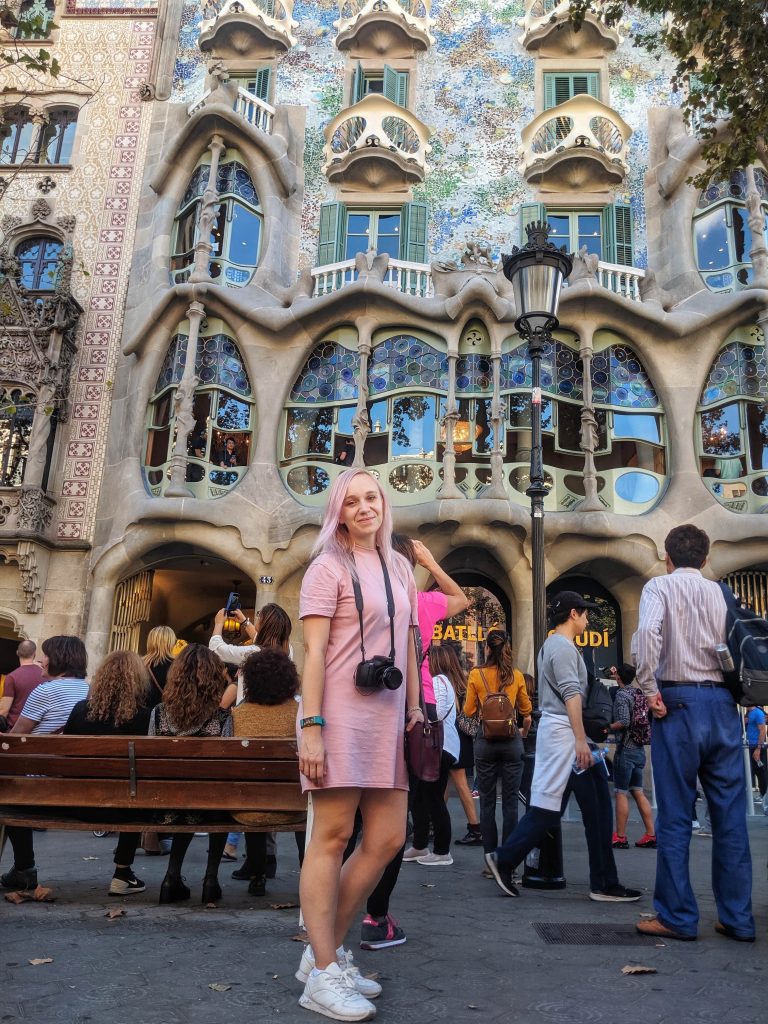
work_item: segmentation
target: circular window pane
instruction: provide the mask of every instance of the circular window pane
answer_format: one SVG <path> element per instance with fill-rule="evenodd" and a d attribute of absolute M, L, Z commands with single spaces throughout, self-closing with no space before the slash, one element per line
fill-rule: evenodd
<path fill-rule="evenodd" d="M 524 494 L 530 483 L 529 469 L 520 467 L 514 470 L 510 473 L 510 481 L 514 489 Z M 554 481 L 551 475 L 545 471 L 544 474 L 544 485 L 549 491 L 553 487 Z"/>
<path fill-rule="evenodd" d="M 467 478 L 467 469 L 460 466 L 456 466 L 454 472 L 454 479 L 456 483 L 461 483 Z M 439 471 L 439 476 L 441 480 L 444 479 L 444 471 L 441 467 Z"/>
<path fill-rule="evenodd" d="M 585 495 L 585 486 L 583 476 L 572 474 L 564 476 L 564 484 L 566 488 L 574 494 Z M 605 483 L 605 479 L 598 476 L 596 482 L 596 489 L 598 493 L 603 490 Z"/>
<path fill-rule="evenodd" d="M 212 483 L 219 486 L 230 486 L 237 482 L 238 478 L 237 472 L 214 470 L 209 473 L 209 478 Z"/>
<path fill-rule="evenodd" d="M 628 472 L 616 479 L 615 486 L 616 494 L 624 500 L 635 503 L 645 503 L 651 501 L 659 494 L 659 482 L 655 477 L 639 472 Z"/>
<path fill-rule="evenodd" d="M 161 484 L 163 479 L 163 470 L 150 470 L 147 474 L 148 480 L 151 485 L 155 486 Z"/>
<path fill-rule="evenodd" d="M 186 476 L 186 482 L 198 482 L 203 480 L 205 476 L 205 471 L 203 467 L 193 462 L 189 462 L 187 467 Z"/>
<path fill-rule="evenodd" d="M 768 496 L 768 477 L 763 476 L 753 479 L 751 486 L 754 493 L 759 496 L 763 497 Z"/>
<path fill-rule="evenodd" d="M 398 466 L 389 473 L 389 483 L 397 491 L 403 493 L 412 493 L 420 491 L 426 488 L 432 483 L 434 476 L 432 469 L 427 465 L 410 464 Z"/>
<path fill-rule="evenodd" d="M 286 477 L 288 485 L 295 493 L 306 496 L 322 493 L 328 486 L 331 480 L 328 474 L 322 467 L 296 467 L 290 470 Z"/>

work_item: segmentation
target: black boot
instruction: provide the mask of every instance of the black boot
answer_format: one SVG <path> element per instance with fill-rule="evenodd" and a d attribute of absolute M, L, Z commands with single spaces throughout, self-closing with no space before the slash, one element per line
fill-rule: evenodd
<path fill-rule="evenodd" d="M 215 875 L 206 875 L 203 882 L 202 897 L 201 902 L 205 904 L 220 901 L 223 895 L 218 879 Z"/>
<path fill-rule="evenodd" d="M 262 876 L 252 878 L 249 885 L 248 891 L 249 895 L 260 897 L 264 896 L 266 892 L 266 875 L 260 875 Z"/>
<path fill-rule="evenodd" d="M 25 869 L 18 869 L 15 865 L 10 871 L 0 876 L 0 884 L 5 888 L 20 891 L 32 890 L 36 889 L 38 884 L 37 871 L 35 866 Z"/>
<path fill-rule="evenodd" d="M 163 905 L 190 899 L 191 895 L 191 891 L 184 883 L 182 877 L 176 877 L 166 874 L 161 885 L 159 896 L 159 904 Z"/>
<path fill-rule="evenodd" d="M 244 880 L 248 881 L 252 878 L 254 873 L 247 858 L 240 869 L 235 869 L 232 873 L 231 877 L 237 880 Z"/>

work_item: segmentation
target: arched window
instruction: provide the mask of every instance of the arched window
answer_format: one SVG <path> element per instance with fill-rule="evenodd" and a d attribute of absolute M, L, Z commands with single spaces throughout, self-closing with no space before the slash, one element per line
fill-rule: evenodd
<path fill-rule="evenodd" d="M 17 24 L 14 28 L 13 34 L 16 39 L 46 39 L 50 35 L 50 31 L 53 25 L 55 13 L 55 0 L 24 0 L 20 5 L 17 17 Z"/>
<path fill-rule="evenodd" d="M 187 440 L 187 482 L 198 498 L 217 498 L 229 492 L 244 475 L 250 460 L 253 426 L 253 406 L 250 382 L 239 351 L 230 331 L 221 320 L 210 318 L 200 334 L 196 364 L 199 383 L 195 393 L 193 409 L 195 425 Z M 147 435 L 144 463 L 146 480 L 151 493 L 161 495 L 167 483 L 176 430 L 173 396 L 183 374 L 189 331 L 188 321 L 183 321 L 173 338 L 159 375 L 148 410 Z"/>
<path fill-rule="evenodd" d="M 0 386 L 0 487 L 18 487 L 22 484 L 26 465 L 28 447 L 34 413 L 34 396 L 16 388 Z"/>
<path fill-rule="evenodd" d="M 217 176 L 216 188 L 219 201 L 210 236 L 212 251 L 209 266 L 211 278 L 229 287 L 241 287 L 249 282 L 259 260 L 263 217 L 259 199 L 242 157 L 237 150 L 227 150 L 222 157 Z M 206 190 L 210 169 L 210 154 L 206 154 L 196 167 L 180 205 L 175 220 L 170 268 L 172 282 L 186 282 L 194 263 L 194 249 L 199 237 L 199 224 L 203 194 Z"/>
<path fill-rule="evenodd" d="M 763 333 L 758 327 L 739 329 L 732 333 L 711 367 L 699 403 L 699 424 L 697 443 L 701 473 L 707 487 L 719 502 L 733 512 L 768 512 L 768 369 Z"/>
<path fill-rule="evenodd" d="M 441 340 L 402 333 L 387 337 L 385 333 L 375 339 L 369 360 L 367 409 L 371 427 L 364 449 L 365 464 L 387 481 L 398 504 L 428 501 L 439 495 L 447 437 L 446 422 L 449 365 Z M 659 500 L 666 480 L 665 420 L 655 391 L 634 351 L 617 335 L 597 331 L 592 368 L 592 383 L 597 425 L 595 460 L 598 493 L 606 508 L 625 514 L 642 514 Z M 462 339 L 456 370 L 457 415 L 453 428 L 456 483 L 468 498 L 481 497 L 492 480 L 491 456 L 496 451 L 503 457 L 505 486 L 511 500 L 524 504 L 529 483 L 531 435 L 531 366 L 525 345 L 515 336 L 505 344 L 500 363 L 500 390 L 504 413 L 500 426 L 492 417 L 493 366 L 488 335 L 482 324 L 469 324 Z M 335 474 L 354 457 L 354 418 L 358 391 L 359 363 L 354 332 L 346 329 L 321 342 L 309 356 L 289 395 L 280 458 L 286 484 L 294 494 L 314 504 Z M 542 372 L 544 461 L 550 511 L 572 509 L 584 495 L 582 434 L 583 370 L 576 338 L 562 336 L 545 347 Z"/>
<path fill-rule="evenodd" d="M 34 132 L 34 126 L 29 111 L 23 108 L 3 113 L 0 125 L 0 165 L 13 165 L 20 164 L 31 155 L 31 149 Z"/>
<path fill-rule="evenodd" d="M 63 246 L 58 240 L 45 236 L 37 236 L 19 243 L 14 252 L 20 263 L 20 272 L 19 283 L 30 291 L 54 291 L 56 284 L 56 275 L 59 256 Z"/>
<path fill-rule="evenodd" d="M 747 187 L 745 171 L 737 171 L 732 174 L 729 180 L 713 183 L 704 190 L 699 199 L 693 225 L 697 265 L 708 288 L 714 291 L 730 292 L 748 286 L 753 278 L 750 251 L 753 245 L 745 201 Z M 768 241 L 768 178 L 764 170 L 755 168 L 756 185 L 762 201 L 764 232 Z"/>
<path fill-rule="evenodd" d="M 39 146 L 36 159 L 38 163 L 50 165 L 65 165 L 70 163 L 76 130 L 78 112 L 77 108 L 59 108 L 48 112 L 50 118 L 41 133 Z"/>

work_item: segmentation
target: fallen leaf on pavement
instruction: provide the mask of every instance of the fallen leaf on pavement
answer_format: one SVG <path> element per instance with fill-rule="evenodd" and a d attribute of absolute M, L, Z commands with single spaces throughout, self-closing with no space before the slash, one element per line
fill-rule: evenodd
<path fill-rule="evenodd" d="M 204 909 L 217 909 L 217 903 L 213 902 L 209 902 L 205 904 Z"/>
<path fill-rule="evenodd" d="M 55 898 L 52 896 L 52 889 L 38 885 L 32 894 L 32 898 L 36 901 L 41 902 L 53 902 Z"/>
<path fill-rule="evenodd" d="M 639 917 L 642 919 L 655 919 L 657 915 L 653 913 L 640 913 Z"/>
<path fill-rule="evenodd" d="M 291 901 L 287 903 L 276 903 L 270 904 L 271 909 L 279 910 L 296 908 L 300 905 Z"/>
<path fill-rule="evenodd" d="M 656 974 L 657 970 L 656 968 L 639 965 L 625 965 L 622 969 L 622 974 L 626 975 L 641 974 Z"/>
<path fill-rule="evenodd" d="M 207 986 L 212 990 L 218 992 L 224 992 L 230 990 L 232 986 L 230 984 L 218 983 L 211 983 Z"/>
<path fill-rule="evenodd" d="M 308 943 L 309 941 L 308 937 L 306 932 L 300 932 L 291 936 L 290 940 L 295 942 Z"/>
<path fill-rule="evenodd" d="M 467 1008 L 469 1009 L 476 1010 L 480 1008 L 476 1004 L 472 1004 L 467 1004 Z"/>
<path fill-rule="evenodd" d="M 105 916 L 109 919 L 112 920 L 126 915 L 126 911 L 121 908 L 119 909 L 115 908 L 108 911 Z"/>
<path fill-rule="evenodd" d="M 432 883 L 421 883 L 421 887 L 428 888 L 434 888 L 436 884 Z"/>
<path fill-rule="evenodd" d="M 25 902 L 24 896 L 19 892 L 10 892 L 5 895 L 5 900 L 13 904 L 17 905 Z"/>
<path fill-rule="evenodd" d="M 28 960 L 29 964 L 35 966 L 40 965 L 49 964 L 54 962 L 52 958 L 35 958 Z"/>
<path fill-rule="evenodd" d="M 94 856 L 86 856 L 82 858 L 85 861 L 98 861 L 100 857 Z"/>

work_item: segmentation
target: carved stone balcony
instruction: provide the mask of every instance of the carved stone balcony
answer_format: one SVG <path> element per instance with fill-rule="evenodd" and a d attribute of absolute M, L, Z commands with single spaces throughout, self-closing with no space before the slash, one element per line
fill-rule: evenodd
<path fill-rule="evenodd" d="M 431 148 L 428 144 L 429 129 L 411 112 L 378 94 L 370 94 L 358 103 L 342 111 L 325 130 L 324 164 L 323 169 L 329 181 L 349 191 L 381 190 L 387 192 L 407 191 L 410 187 L 423 181 L 427 167 L 426 158 Z"/>
<path fill-rule="evenodd" d="M 384 55 L 391 57 L 404 57 L 425 51 L 435 42 L 429 30 L 434 21 L 430 18 L 430 0 L 340 0 L 340 17 L 334 24 L 337 29 L 336 47 L 341 51 L 354 50 L 357 57 L 372 57 Z"/>
<path fill-rule="evenodd" d="M 293 31 L 299 26 L 292 18 L 293 0 L 209 0 L 204 6 L 204 14 L 199 41 L 200 50 L 205 53 L 212 53 L 218 57 L 232 59 L 252 59 L 270 56 L 287 51 L 297 42 Z"/>
<path fill-rule="evenodd" d="M 519 41 L 530 52 L 534 52 L 543 57 L 557 57 L 577 55 L 581 57 L 598 57 L 617 48 L 622 39 L 619 33 L 608 27 L 592 13 L 587 13 L 579 32 L 568 22 L 569 0 L 527 0 L 525 17 L 517 23 L 524 29 Z"/>
<path fill-rule="evenodd" d="M 628 171 L 627 146 L 632 130 L 615 111 L 589 95 L 577 95 L 566 102 L 541 113 L 522 131 L 520 152 L 523 173 L 527 181 L 549 191 L 575 190 L 589 192 L 597 192 L 622 183 Z"/>

